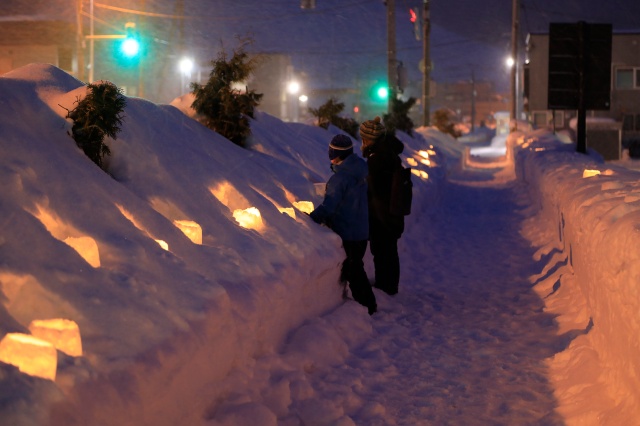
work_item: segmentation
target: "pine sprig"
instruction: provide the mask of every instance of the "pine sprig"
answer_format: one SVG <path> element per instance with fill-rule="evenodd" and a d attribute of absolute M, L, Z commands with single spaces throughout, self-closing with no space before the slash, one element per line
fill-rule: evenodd
<path fill-rule="evenodd" d="M 352 118 L 339 116 L 343 110 L 345 105 L 337 99 L 332 97 L 317 109 L 309 108 L 310 113 L 317 118 L 318 126 L 327 129 L 331 124 L 346 132 L 353 137 L 357 139 L 358 135 L 359 124 Z"/>
<path fill-rule="evenodd" d="M 78 98 L 75 103 L 78 105 L 72 110 L 68 110 L 67 118 L 73 120 L 72 131 L 71 135 L 80 149 L 97 165 L 103 169 L 104 164 L 103 159 L 111 153 L 109 148 L 104 142 L 105 137 L 116 138 L 121 129 L 124 108 L 126 107 L 126 99 L 121 90 L 110 82 L 102 82 L 95 84 L 88 84 L 88 95 L 83 99 Z"/>
<path fill-rule="evenodd" d="M 202 117 L 201 121 L 204 125 L 213 130 L 240 146 L 245 146 L 247 140 L 251 133 L 249 118 L 254 118 L 254 109 L 259 103 L 263 95 L 247 89 L 243 92 L 233 87 L 234 84 L 246 81 L 257 65 L 256 60 L 249 57 L 242 46 L 234 51 L 232 58 L 228 60 L 225 51 L 221 51 L 216 59 L 211 61 L 212 69 L 208 81 L 204 86 L 197 83 L 192 83 L 191 87 L 195 97 L 192 107 Z"/>

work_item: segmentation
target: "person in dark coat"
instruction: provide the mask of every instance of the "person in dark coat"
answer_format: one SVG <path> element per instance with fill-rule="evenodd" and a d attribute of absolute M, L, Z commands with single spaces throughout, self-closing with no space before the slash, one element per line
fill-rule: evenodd
<path fill-rule="evenodd" d="M 366 162 L 361 158 L 353 153 L 353 144 L 351 138 L 345 135 L 337 135 L 331 141 L 329 148 L 329 156 L 334 173 L 327 182 L 324 201 L 309 215 L 315 222 L 325 224 L 341 237 L 346 256 L 342 265 L 341 280 L 348 282 L 354 300 L 368 308 L 370 316 L 377 311 L 376 300 L 364 268 L 363 260 L 367 247 L 369 231 L 368 213 L 367 180 L 368 169 Z"/>
<path fill-rule="evenodd" d="M 362 148 L 363 156 L 367 159 L 368 169 L 369 234 L 371 251 L 375 270 L 375 286 L 390 295 L 397 294 L 399 285 L 400 271 L 400 266 L 397 243 L 404 230 L 404 216 L 396 215 L 391 212 L 391 193 L 393 173 L 403 166 L 399 155 L 404 149 L 403 143 L 392 134 L 387 134 L 379 116 L 374 119 L 362 123 L 359 130 L 362 141 Z"/>

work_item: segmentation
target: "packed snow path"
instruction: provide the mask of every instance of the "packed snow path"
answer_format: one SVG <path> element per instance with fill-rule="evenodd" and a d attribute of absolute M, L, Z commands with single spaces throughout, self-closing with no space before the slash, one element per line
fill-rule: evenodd
<path fill-rule="evenodd" d="M 350 368 L 367 371 L 361 374 L 368 389 L 362 396 L 383 406 L 387 415 L 378 424 L 489 425 L 539 424 L 550 425 L 562 423 L 553 415 L 554 397 L 545 377 L 544 360 L 559 349 L 553 318 L 542 312 L 542 300 L 531 291 L 530 277 L 542 268 L 532 261 L 533 249 L 519 234 L 523 208 L 517 201 L 523 199 L 513 187 L 498 189 L 447 184 L 441 191 L 440 205 L 431 221 L 421 225 L 431 227 L 429 241 L 411 241 L 403 247 L 414 254 L 402 256 L 417 261 L 404 265 L 401 293 L 393 299 L 380 295 L 382 310 L 373 320 L 373 337 L 347 361 Z"/>
<path fill-rule="evenodd" d="M 516 184 L 494 188 L 442 182 L 437 206 L 411 225 L 430 228 L 414 233 L 424 238 L 412 237 L 412 229 L 408 227 L 401 245 L 402 276 L 399 295 L 391 297 L 375 289 L 380 310 L 371 318 L 353 301 L 296 331 L 282 353 L 267 357 L 262 368 L 271 370 L 257 383 L 260 368 L 257 364 L 248 383 L 254 394 L 261 392 L 264 401 L 269 388 L 288 383 L 287 406 L 278 417 L 278 425 L 562 425 L 563 421 L 554 411 L 556 403 L 546 376 L 545 360 L 565 347 L 569 342 L 559 337 L 552 315 L 543 312 L 543 301 L 531 289 L 530 277 L 540 272 L 544 264 L 532 261 L 534 249 L 520 234 L 521 224 L 530 210 L 523 189 Z M 299 371 L 292 371 L 295 359 L 306 358 Z M 354 320 L 353 310 L 362 311 Z M 278 363 L 288 367 L 274 368 Z"/>

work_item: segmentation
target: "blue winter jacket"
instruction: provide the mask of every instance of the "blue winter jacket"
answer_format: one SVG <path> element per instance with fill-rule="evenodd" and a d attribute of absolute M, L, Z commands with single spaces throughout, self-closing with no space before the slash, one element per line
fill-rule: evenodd
<path fill-rule="evenodd" d="M 340 164 L 333 166 L 334 174 L 327 182 L 324 200 L 310 215 L 313 220 L 318 223 L 324 223 L 340 236 L 345 241 L 359 241 L 368 240 L 369 233 L 368 214 L 367 183 L 368 168 L 366 162 L 355 154 L 351 154 Z"/>

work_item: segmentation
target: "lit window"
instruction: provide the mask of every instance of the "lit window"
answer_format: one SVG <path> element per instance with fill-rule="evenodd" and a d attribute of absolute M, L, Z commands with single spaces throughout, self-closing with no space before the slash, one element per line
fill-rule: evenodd
<path fill-rule="evenodd" d="M 564 116 L 564 111 L 555 111 L 554 117 L 555 119 L 555 127 L 558 128 L 563 128 L 564 126 L 565 117 Z"/>
<path fill-rule="evenodd" d="M 533 120 L 532 120 L 536 128 L 546 128 L 549 124 L 549 115 L 547 111 L 535 111 L 537 112 L 533 112 Z"/>
<path fill-rule="evenodd" d="M 616 89 L 634 89 L 634 68 L 622 68 L 616 70 Z"/>

